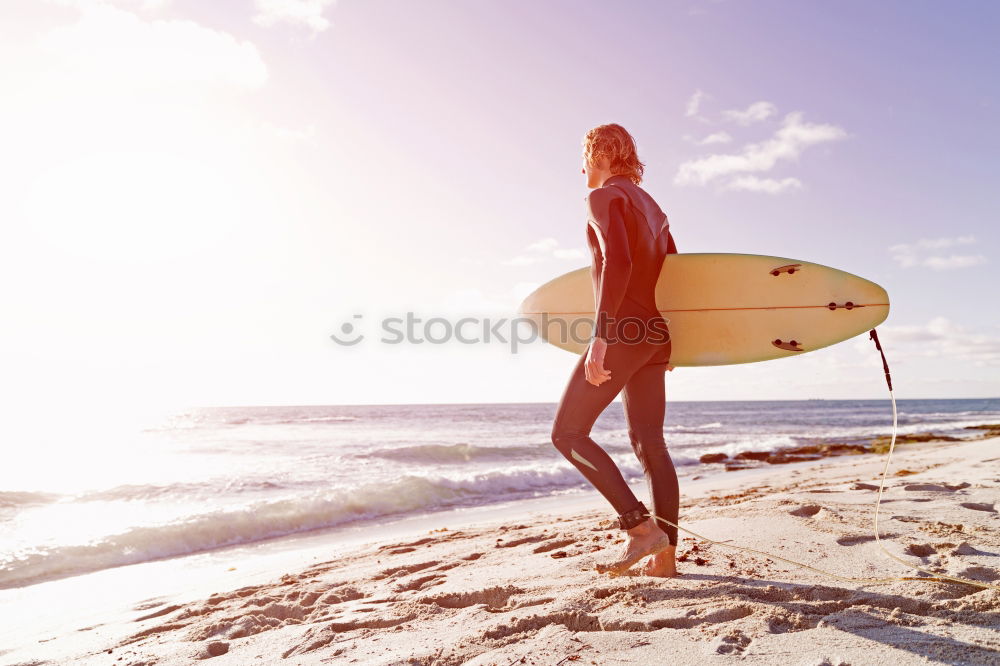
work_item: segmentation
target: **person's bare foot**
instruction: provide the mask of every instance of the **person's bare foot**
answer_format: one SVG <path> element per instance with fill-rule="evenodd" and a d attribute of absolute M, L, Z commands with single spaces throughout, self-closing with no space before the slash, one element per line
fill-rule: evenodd
<path fill-rule="evenodd" d="M 679 575 L 676 569 L 676 546 L 670 546 L 670 547 L 655 555 L 648 557 L 646 561 L 640 570 L 643 575 L 662 577 L 675 577 Z"/>
<path fill-rule="evenodd" d="M 666 534 L 661 528 L 654 523 L 652 518 L 648 518 L 646 521 L 627 531 L 628 535 L 625 551 L 618 559 L 605 563 L 598 563 L 596 566 L 597 572 L 608 573 L 614 576 L 620 575 L 637 562 L 648 555 L 654 555 L 672 547 Z"/>

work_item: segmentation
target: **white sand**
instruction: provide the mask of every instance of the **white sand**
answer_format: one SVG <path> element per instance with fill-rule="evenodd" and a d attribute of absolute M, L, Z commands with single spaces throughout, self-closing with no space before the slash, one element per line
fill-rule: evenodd
<path fill-rule="evenodd" d="M 419 535 L 348 545 L 334 558 L 305 565 L 301 551 L 272 558 L 240 587 L 192 588 L 182 594 L 166 584 L 156 597 L 103 616 L 86 629 L 67 620 L 47 638 L 0 647 L 0 664 L 190 664 L 205 658 L 216 664 L 646 664 L 731 662 L 805 665 L 946 663 L 951 664 L 1000 664 L 1000 590 L 947 582 L 898 581 L 887 584 L 842 581 L 759 555 L 706 543 L 681 530 L 676 579 L 629 575 L 613 578 L 595 572 L 595 562 L 610 560 L 622 547 L 610 507 L 599 498 L 583 508 L 533 510 L 463 525 L 453 513 Z M 873 509 L 885 456 L 860 454 L 730 473 L 698 481 L 682 480 L 681 526 L 710 538 L 768 552 L 848 577 L 921 576 L 881 552 L 872 535 Z M 897 445 L 879 515 L 882 542 L 893 554 L 928 570 L 1000 585 L 1000 449 L 997 439 Z M 83 619 L 88 598 L 65 599 Z"/>

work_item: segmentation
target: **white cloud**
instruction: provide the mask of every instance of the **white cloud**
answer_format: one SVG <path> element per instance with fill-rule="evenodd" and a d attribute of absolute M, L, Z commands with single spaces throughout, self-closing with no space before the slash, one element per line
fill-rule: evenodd
<path fill-rule="evenodd" d="M 926 258 L 922 264 L 935 270 L 946 270 L 969 267 L 986 263 L 986 258 L 982 255 L 951 255 L 946 257 L 934 256 Z"/>
<path fill-rule="evenodd" d="M 551 237 L 547 237 L 530 244 L 524 248 L 528 251 L 535 252 L 549 252 L 558 246 L 558 240 Z"/>
<path fill-rule="evenodd" d="M 721 131 L 709 135 L 702 139 L 699 143 L 701 145 L 724 144 L 733 141 L 732 136 L 725 132 Z"/>
<path fill-rule="evenodd" d="M 900 346 L 907 355 L 922 357 L 945 357 L 950 359 L 971 361 L 978 365 L 1000 363 L 1000 336 L 972 332 L 944 317 L 937 317 L 922 325 L 903 325 L 893 326 L 885 325 L 879 328 L 879 336 L 887 349 L 891 346 Z"/>
<path fill-rule="evenodd" d="M 512 258 L 501 262 L 505 265 L 516 266 L 521 266 L 539 263 L 547 258 L 537 255 L 533 256 L 529 255 L 517 255 Z"/>
<path fill-rule="evenodd" d="M 699 108 L 701 103 L 706 96 L 706 95 L 703 91 L 699 89 L 689 99 L 686 106 L 685 115 L 687 117 L 693 117 L 698 115 Z"/>
<path fill-rule="evenodd" d="M 307 27 L 312 30 L 314 34 L 325 30 L 332 24 L 323 14 L 325 9 L 334 4 L 335 0 L 255 0 L 255 5 L 257 12 L 252 19 L 257 24 L 265 27 L 269 27 L 279 22 L 284 22 Z"/>
<path fill-rule="evenodd" d="M 538 263 L 552 259 L 583 259 L 588 256 L 584 248 L 559 248 L 558 239 L 547 237 L 538 240 L 526 246 L 523 253 L 501 263 L 507 265 L 520 266 Z"/>
<path fill-rule="evenodd" d="M 130 6 L 137 5 L 139 10 L 158 10 L 167 6 L 172 0 L 44 0 L 50 4 L 73 7 L 80 9 L 104 5 L 110 6 L 115 5 Z"/>
<path fill-rule="evenodd" d="M 956 237 L 945 237 L 934 239 L 922 239 L 917 242 L 917 245 L 922 248 L 937 249 L 955 246 L 953 245 L 971 244 L 975 242 L 975 236 L 967 235 Z"/>
<path fill-rule="evenodd" d="M 986 258 L 980 254 L 951 254 L 947 256 L 933 255 L 928 254 L 928 250 L 937 250 L 962 245 L 975 244 L 975 238 L 970 235 L 953 237 L 944 237 L 932 239 L 921 239 L 914 243 L 893 245 L 889 249 L 893 259 L 900 266 L 906 268 L 917 266 L 929 268 L 937 271 L 964 268 L 986 263 Z"/>
<path fill-rule="evenodd" d="M 790 177 L 779 180 L 775 179 L 761 178 L 751 175 L 737 177 L 729 181 L 725 187 L 728 190 L 741 191 L 762 192 L 770 194 L 777 194 L 792 189 L 800 189 L 803 185 L 798 179 Z"/>
<path fill-rule="evenodd" d="M 843 129 L 834 125 L 803 122 L 801 111 L 786 114 L 780 129 L 768 140 L 758 143 L 746 144 L 738 154 L 715 154 L 682 163 L 674 179 L 676 185 L 705 185 L 716 179 L 741 174 L 770 171 L 781 161 L 796 161 L 804 150 L 811 146 L 840 139 L 847 135 Z"/>
<path fill-rule="evenodd" d="M 765 101 L 761 101 L 751 104 L 746 110 L 731 110 L 723 111 L 723 115 L 725 119 L 735 122 L 740 125 L 745 126 L 765 120 L 777 112 L 777 108 L 773 103 Z"/>
<path fill-rule="evenodd" d="M 20 219 L 28 243 L 43 244 L 76 260 L 94 260 L 93 280 L 100 279 L 99 261 L 144 263 L 145 275 L 153 275 L 159 261 L 193 255 L 219 243 L 239 225 L 263 219 L 265 208 L 245 213 L 249 201 L 266 201 L 265 197 L 240 191 L 265 174 L 247 165 L 280 160 L 290 147 L 309 139 L 309 126 L 304 133 L 258 121 L 253 106 L 263 95 L 253 95 L 268 81 L 268 70 L 254 44 L 192 21 L 141 16 L 107 2 L 61 2 L 73 11 L 24 40 L 0 110 L 0 141 L 6 159 L 0 159 L 0 182 L 14 185 L 18 195 L 0 200 L 0 219 Z"/>
<path fill-rule="evenodd" d="M 208 28 L 188 20 L 146 20 L 132 13 L 101 2 L 84 2 L 77 0 L 74 5 L 82 11 L 76 23 L 50 29 L 39 38 L 39 46 L 53 61 L 50 71 L 61 76 L 67 85 L 75 85 L 82 91 L 93 92 L 94 88 L 113 90 L 162 90 L 162 86 L 191 85 L 215 86 L 222 84 L 240 88 L 256 89 L 264 85 L 268 76 L 267 69 L 254 45 L 247 41 L 239 41 L 228 33 Z"/>

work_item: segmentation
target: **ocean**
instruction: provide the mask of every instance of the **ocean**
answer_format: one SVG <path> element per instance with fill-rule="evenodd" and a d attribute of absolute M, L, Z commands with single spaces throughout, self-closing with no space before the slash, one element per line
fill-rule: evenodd
<path fill-rule="evenodd" d="M 588 493 L 594 489 L 554 448 L 549 439 L 556 403 L 509 404 L 487 404 L 199 408 L 177 413 L 136 433 L 126 446 L 106 452 L 93 446 L 100 473 L 72 474 L 73 469 L 59 469 L 55 455 L 42 450 L 11 458 L 0 478 L 0 588 L 14 588 L 118 566 L 209 551 L 240 544 L 403 517 L 535 498 Z M 723 466 L 698 462 L 705 453 L 737 453 L 828 442 L 865 442 L 891 432 L 891 406 L 887 400 L 668 402 L 665 435 L 682 484 L 691 475 L 725 474 Z M 980 434 L 966 426 L 1000 422 L 1000 399 L 898 400 L 900 433 L 929 432 L 963 438 Z M 640 479 L 643 472 L 629 445 L 621 404 L 616 401 L 599 418 L 591 435 L 617 462 L 628 481 Z"/>

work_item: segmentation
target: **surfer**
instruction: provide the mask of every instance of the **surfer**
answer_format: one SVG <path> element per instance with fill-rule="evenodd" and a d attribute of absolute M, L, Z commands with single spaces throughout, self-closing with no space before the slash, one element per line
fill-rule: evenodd
<path fill-rule="evenodd" d="M 558 407 L 551 433 L 553 445 L 599 490 L 617 512 L 619 528 L 627 533 L 625 551 L 614 561 L 597 565 L 599 571 L 618 575 L 646 556 L 650 558 L 641 572 L 656 576 L 675 576 L 676 527 L 654 521 L 644 503 L 635 497 L 612 458 L 589 437 L 594 422 L 620 391 L 631 444 L 644 470 L 655 514 L 677 524 L 679 518 L 679 482 L 663 437 L 665 405 L 664 371 L 673 369 L 669 362 L 671 348 L 667 324 L 656 308 L 654 290 L 665 255 L 676 252 L 666 216 L 651 196 L 640 187 L 644 165 L 638 158 L 634 138 L 619 124 L 606 124 L 591 129 L 584 138 L 583 169 L 590 192 L 587 198 L 587 243 L 592 255 L 591 275 L 596 309 L 594 335 L 573 370 Z"/>

